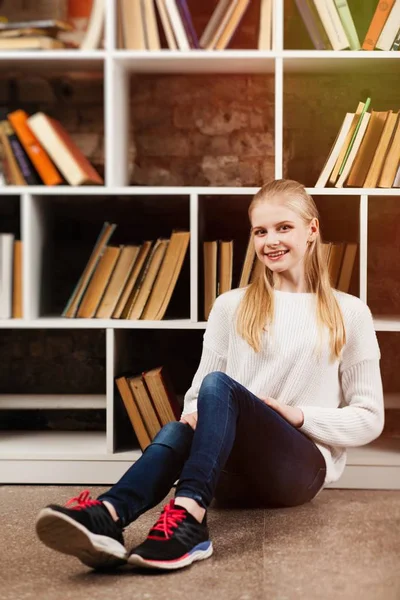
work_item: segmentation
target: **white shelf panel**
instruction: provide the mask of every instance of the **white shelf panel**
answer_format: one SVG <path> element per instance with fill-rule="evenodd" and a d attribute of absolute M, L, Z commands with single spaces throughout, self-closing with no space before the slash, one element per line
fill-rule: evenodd
<path fill-rule="evenodd" d="M 329 195 L 346 196 L 350 195 L 355 196 L 362 196 L 360 195 L 369 196 L 400 196 L 400 188 L 315 188 L 309 187 L 305 189 L 312 195 Z"/>
<path fill-rule="evenodd" d="M 376 332 L 377 331 L 381 331 L 400 332 L 400 315 L 398 316 L 374 316 L 373 319 Z"/>
<path fill-rule="evenodd" d="M 2 394 L 0 397 L 0 410 L 3 409 L 106 409 L 106 395 L 96 395 L 92 394 L 80 395 L 71 394 L 67 395 L 47 394 L 28 394 L 24 395 L 18 394 Z"/>
<path fill-rule="evenodd" d="M 65 50 L 50 50 L 48 51 L 4 51 L 0 52 L 0 71 L 15 71 L 21 69 L 25 71 L 53 70 L 69 72 L 84 71 L 98 71 L 103 69 L 106 52 L 101 50 L 93 51 Z"/>
<path fill-rule="evenodd" d="M 380 72 L 387 72 L 398 71 L 400 68 L 400 62 L 396 52 L 381 52 L 375 51 L 369 52 L 361 51 L 357 52 L 351 51 L 315 51 L 311 50 L 303 51 L 287 51 L 282 52 L 284 72 L 293 73 L 316 73 L 327 74 L 336 73 L 340 74 L 352 72 L 376 72 L 378 68 Z"/>
<path fill-rule="evenodd" d="M 358 466 L 366 465 L 375 466 L 393 466 L 400 467 L 400 438 L 388 437 L 381 435 L 378 439 L 367 445 L 354 448 L 348 448 L 347 453 L 347 465 Z"/>
<path fill-rule="evenodd" d="M 179 320 L 150 321 L 144 320 L 131 321 L 123 319 L 74 319 L 56 317 L 52 318 L 41 318 L 28 320 L 18 319 L 0 320 L 0 329 L 104 329 L 108 328 L 115 329 L 204 329 L 206 324 L 204 323 L 193 322 L 187 319 Z"/>
<path fill-rule="evenodd" d="M 121 66 L 128 71 L 136 73 L 186 73 L 190 74 L 201 73 L 273 73 L 275 68 L 275 61 L 276 53 L 272 51 L 242 50 L 209 51 L 203 50 L 193 50 L 186 52 L 176 50 L 172 51 L 167 49 L 158 51 L 146 51 L 116 50 L 112 55 L 116 64 Z"/>

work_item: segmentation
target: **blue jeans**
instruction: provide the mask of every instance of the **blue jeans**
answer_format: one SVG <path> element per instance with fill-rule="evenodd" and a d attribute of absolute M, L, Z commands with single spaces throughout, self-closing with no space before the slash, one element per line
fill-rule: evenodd
<path fill-rule="evenodd" d="M 163 500 L 178 479 L 175 495 L 194 499 L 204 508 L 208 507 L 214 497 L 221 504 L 274 507 L 283 507 L 299 505 L 311 500 L 325 483 L 326 466 L 324 458 L 314 442 L 244 387 L 222 372 L 212 372 L 204 378 L 198 395 L 198 420 L 196 430 L 181 422 L 172 422 L 163 427 L 141 456 L 109 491 L 99 496 L 99 500 L 107 500 L 115 507 L 124 527 Z"/>

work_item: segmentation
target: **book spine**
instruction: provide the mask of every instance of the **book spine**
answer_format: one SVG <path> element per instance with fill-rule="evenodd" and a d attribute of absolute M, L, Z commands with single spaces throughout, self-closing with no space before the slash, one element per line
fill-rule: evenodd
<path fill-rule="evenodd" d="M 376 44 L 376 48 L 383 51 L 390 51 L 395 39 L 396 39 L 400 24 L 400 0 L 396 0 L 395 4 L 392 9 L 389 15 L 383 28 Z"/>
<path fill-rule="evenodd" d="M 359 50 L 361 47 L 359 39 L 347 0 L 334 0 L 339 16 L 347 37 L 349 41 L 351 50 Z"/>
<path fill-rule="evenodd" d="M 381 32 L 393 6 L 395 0 L 388 0 L 384 1 L 380 1 L 378 4 L 372 19 L 368 30 L 362 45 L 362 50 L 374 50 L 379 37 Z"/>
<path fill-rule="evenodd" d="M 32 164 L 16 135 L 12 134 L 8 136 L 9 142 L 16 160 L 23 176 L 25 180 L 28 185 L 41 185 L 42 182 L 34 168 Z"/>
<path fill-rule="evenodd" d="M 393 184 L 392 188 L 400 188 L 400 164 L 397 170 L 395 178 Z"/>
<path fill-rule="evenodd" d="M 322 50 L 328 49 L 326 43 L 323 38 L 318 27 L 317 21 L 311 9 L 306 0 L 295 0 L 298 10 L 311 40 L 313 44 L 315 49 Z"/>
<path fill-rule="evenodd" d="M 349 42 L 335 6 L 334 0 L 314 0 L 315 5 L 327 34 L 334 50 L 343 50 L 349 47 Z"/>
<path fill-rule="evenodd" d="M 191 48 L 196 49 L 200 49 L 200 45 L 198 37 L 194 27 L 189 9 L 186 0 L 176 0 L 179 13 L 184 27 L 190 44 Z"/>

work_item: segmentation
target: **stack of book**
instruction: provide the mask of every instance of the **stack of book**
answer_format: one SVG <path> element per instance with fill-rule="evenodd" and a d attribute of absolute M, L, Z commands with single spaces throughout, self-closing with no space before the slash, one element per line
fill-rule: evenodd
<path fill-rule="evenodd" d="M 328 185 L 337 187 L 388 188 L 400 188 L 400 126 L 399 111 L 368 111 L 370 103 L 370 97 L 364 102 L 360 102 L 355 112 L 346 114 L 315 187 L 324 187 Z"/>
<path fill-rule="evenodd" d="M 219 50 L 226 49 L 239 26 L 251 1 L 249 0 L 219 0 L 211 17 L 200 38 L 194 26 L 189 8 L 186 0 L 148 0 L 140 2 L 140 0 L 120 0 L 120 13 L 119 17 L 120 29 L 120 47 L 128 49 L 151 50 L 161 50 L 159 23 L 165 35 L 166 41 L 169 49 L 189 50 L 194 49 Z M 273 0 L 261 0 L 260 22 L 258 36 L 258 48 L 262 50 L 271 50 L 272 43 Z M 156 18 L 158 12 L 159 24 Z"/>
<path fill-rule="evenodd" d="M 24 110 L 17 110 L 7 114 L 7 120 L 0 121 L 0 153 L 2 160 L 0 167 L 3 178 L 3 185 L 39 185 L 43 184 L 52 186 L 66 183 L 75 186 L 86 184 L 103 184 L 103 180 L 73 141 L 60 122 L 41 112 L 29 116 Z"/>
<path fill-rule="evenodd" d="M 18 318 L 22 318 L 22 242 L 15 239 L 14 235 L 10 233 L 0 234 L 0 319 Z"/>
<path fill-rule="evenodd" d="M 355 50 L 399 50 L 400 42 L 400 0 L 377 1 L 377 6 L 362 44 L 361 44 L 347 0 L 295 0 L 297 7 L 313 44 L 316 49 L 323 50 L 329 49 L 338 50 L 350 49 Z"/>
<path fill-rule="evenodd" d="M 64 32 L 69 32 L 74 29 L 67 21 L 50 20 L 35 20 L 20 22 L 12 22 L 0 23 L 0 50 L 45 50 L 62 49 L 71 45 L 60 39 L 58 36 Z"/>
<path fill-rule="evenodd" d="M 145 241 L 142 245 L 136 246 L 119 245 L 115 246 L 107 245 L 117 225 L 105 222 L 87 264 L 61 316 L 84 318 L 120 318 L 132 320 L 140 319 L 151 320 L 161 320 L 165 315 L 183 265 L 189 242 L 190 233 L 185 231 L 174 231 L 169 239 L 160 238 L 155 241 Z"/>
<path fill-rule="evenodd" d="M 172 421 L 180 419 L 181 408 L 176 395 L 173 390 L 169 377 L 164 367 L 158 367 L 136 376 L 123 376 L 116 378 L 116 384 L 142 451 L 148 446 L 163 426 Z"/>
<path fill-rule="evenodd" d="M 208 241 L 203 243 L 204 269 L 204 317 L 206 321 L 217 296 L 231 289 L 232 285 L 233 249 L 233 240 L 225 241 L 217 240 L 215 241 Z"/>

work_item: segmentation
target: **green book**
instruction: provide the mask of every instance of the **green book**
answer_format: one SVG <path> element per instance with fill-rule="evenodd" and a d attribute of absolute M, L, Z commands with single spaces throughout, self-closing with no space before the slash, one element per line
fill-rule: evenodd
<path fill-rule="evenodd" d="M 351 50 L 360 50 L 361 46 L 351 13 L 348 4 L 348 0 L 334 0 L 336 7 L 338 13 L 342 24 L 349 42 Z"/>
<path fill-rule="evenodd" d="M 344 157 L 338 173 L 339 177 L 342 173 L 346 164 L 349 155 L 353 146 L 356 137 L 363 119 L 364 115 L 368 108 L 372 99 L 368 97 L 365 102 L 364 106 L 357 124 L 350 141 Z"/>

